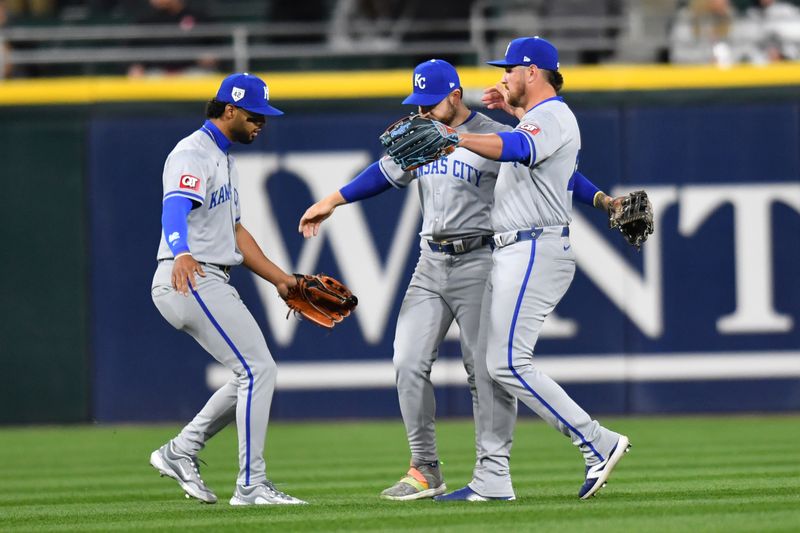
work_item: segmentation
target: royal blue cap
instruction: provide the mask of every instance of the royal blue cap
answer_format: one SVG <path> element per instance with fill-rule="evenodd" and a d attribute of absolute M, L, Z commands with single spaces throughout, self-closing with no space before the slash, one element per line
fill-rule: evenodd
<path fill-rule="evenodd" d="M 415 69 L 412 77 L 413 91 L 402 103 L 424 106 L 429 106 L 437 104 L 450 94 L 454 90 L 460 87 L 460 80 L 455 68 L 449 62 L 439 59 L 432 59 L 419 64 Z"/>
<path fill-rule="evenodd" d="M 269 91 L 265 82 L 258 77 L 247 73 L 236 73 L 225 78 L 222 82 L 216 96 L 216 100 L 234 105 L 256 114 L 274 116 L 283 115 L 283 112 L 269 105 Z"/>
<path fill-rule="evenodd" d="M 506 50 L 505 58 L 500 60 L 489 61 L 488 64 L 499 67 L 522 66 L 536 65 L 539 68 L 553 71 L 557 71 L 559 67 L 558 56 L 558 50 L 548 41 L 538 37 L 527 37 L 516 39 L 510 42 Z"/>

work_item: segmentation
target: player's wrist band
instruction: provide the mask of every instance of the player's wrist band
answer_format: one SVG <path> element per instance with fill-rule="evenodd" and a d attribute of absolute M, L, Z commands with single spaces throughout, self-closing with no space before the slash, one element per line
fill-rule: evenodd
<path fill-rule="evenodd" d="M 193 254 L 189 251 L 187 251 L 178 254 L 174 256 L 174 259 L 178 259 L 180 257 L 187 255 L 191 256 Z"/>

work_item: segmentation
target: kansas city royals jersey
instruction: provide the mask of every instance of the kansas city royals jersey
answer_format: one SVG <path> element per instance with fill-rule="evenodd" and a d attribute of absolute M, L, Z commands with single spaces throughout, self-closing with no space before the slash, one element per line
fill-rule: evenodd
<path fill-rule="evenodd" d="M 482 157 L 463 148 L 457 148 L 452 154 L 410 172 L 405 172 L 390 158 L 386 157 L 380 160 L 379 166 L 386 179 L 395 187 L 402 188 L 417 180 L 423 217 L 421 237 L 436 241 L 449 240 L 470 236 L 491 234 L 490 211 L 500 163 Z M 473 112 L 465 122 L 455 129 L 461 133 L 495 133 L 513 129 L 497 122 L 480 113 Z"/>
<path fill-rule="evenodd" d="M 501 165 L 497 182 L 491 218 L 494 231 L 500 232 L 547 226 L 567 225 L 571 222 L 572 199 L 572 184 L 570 179 L 576 169 L 578 154 L 581 146 L 579 129 L 575 116 L 560 97 L 553 97 L 537 104 L 524 115 L 515 130 L 523 133 L 530 145 L 531 159 L 526 162 L 506 162 Z"/>
<path fill-rule="evenodd" d="M 225 265 L 236 265 L 242 262 L 242 256 L 236 245 L 235 226 L 241 217 L 238 193 L 238 174 L 233 163 L 233 158 L 221 150 L 212 138 L 210 133 L 201 129 L 182 139 L 168 156 L 163 170 L 163 200 L 175 196 L 185 197 L 193 201 L 194 207 L 187 217 L 188 235 L 187 242 L 193 256 L 197 261 Z M 162 230 L 161 240 L 157 256 L 159 260 L 173 257 Z"/>

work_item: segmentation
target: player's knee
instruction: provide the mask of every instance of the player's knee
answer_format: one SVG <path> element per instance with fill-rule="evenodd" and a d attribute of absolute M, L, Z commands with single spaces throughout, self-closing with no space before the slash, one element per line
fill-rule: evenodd
<path fill-rule="evenodd" d="M 273 359 L 269 356 L 254 358 L 250 366 L 251 373 L 255 381 L 266 381 L 270 380 L 274 381 L 277 373 L 277 366 Z"/>
<path fill-rule="evenodd" d="M 492 362 L 491 360 L 487 360 L 487 370 L 490 376 L 494 381 L 501 382 L 507 379 L 512 375 L 511 371 L 506 362 L 502 361 Z"/>
<path fill-rule="evenodd" d="M 402 354 L 396 353 L 393 359 L 393 363 L 396 375 L 400 379 L 411 377 L 416 377 L 421 375 L 430 373 L 430 364 L 427 364 L 418 357 L 411 357 L 410 354 Z"/>
<path fill-rule="evenodd" d="M 468 377 L 468 381 L 474 382 L 475 378 L 475 366 L 473 362 L 464 362 L 464 368 L 466 373 Z"/>
<path fill-rule="evenodd" d="M 467 382 L 469 387 L 472 392 L 476 391 L 476 378 L 475 369 L 473 365 L 465 365 L 465 370 L 467 374 Z"/>

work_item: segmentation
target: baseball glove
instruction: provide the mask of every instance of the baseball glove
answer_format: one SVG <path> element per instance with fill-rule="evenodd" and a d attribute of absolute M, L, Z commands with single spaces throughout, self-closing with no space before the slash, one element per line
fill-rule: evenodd
<path fill-rule="evenodd" d="M 458 142 L 458 135 L 454 129 L 440 122 L 417 115 L 412 115 L 403 118 L 389 126 L 379 138 L 381 143 L 386 147 L 388 155 L 405 171 L 409 171 L 434 161 L 454 151 Z"/>
<path fill-rule="evenodd" d="M 639 190 L 617 199 L 622 201 L 613 201 L 609 210 L 609 228 L 618 228 L 628 242 L 639 250 L 642 244 L 654 230 L 653 209 L 645 190 Z"/>
<path fill-rule="evenodd" d="M 330 329 L 347 317 L 356 306 L 359 301 L 344 284 L 333 278 L 324 274 L 311 275 L 293 274 L 297 280 L 297 285 L 289 289 L 288 295 L 284 299 L 290 310 L 287 317 L 293 312 L 322 327 Z"/>

